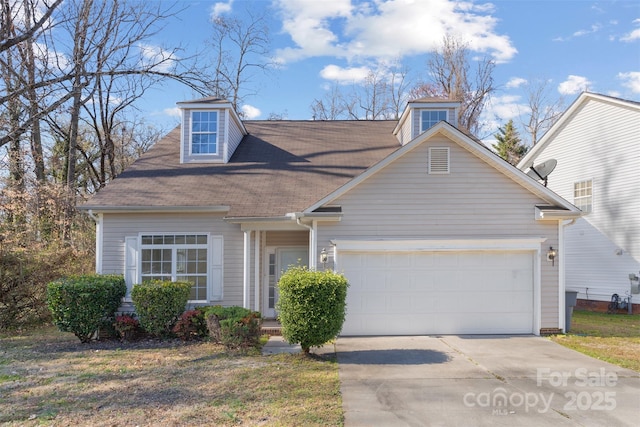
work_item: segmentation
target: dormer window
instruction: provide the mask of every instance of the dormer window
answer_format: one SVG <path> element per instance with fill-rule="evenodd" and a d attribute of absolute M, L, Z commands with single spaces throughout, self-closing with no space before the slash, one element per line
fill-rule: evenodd
<path fill-rule="evenodd" d="M 427 130 L 435 125 L 441 121 L 447 121 L 447 110 L 421 110 L 420 120 L 421 124 L 420 125 L 421 133 Z"/>
<path fill-rule="evenodd" d="M 214 154 L 212 155 L 218 154 L 218 113 L 215 111 L 193 111 L 191 119 L 191 154 Z"/>

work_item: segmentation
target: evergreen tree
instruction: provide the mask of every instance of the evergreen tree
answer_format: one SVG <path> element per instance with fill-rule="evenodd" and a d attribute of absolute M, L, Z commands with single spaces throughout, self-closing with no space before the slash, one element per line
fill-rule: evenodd
<path fill-rule="evenodd" d="M 494 135 L 496 139 L 497 143 L 492 145 L 499 156 L 507 161 L 512 165 L 516 165 L 519 161 L 528 151 L 528 147 L 522 143 L 521 139 L 518 132 L 515 128 L 512 119 L 503 127 L 499 128 L 499 132 Z"/>

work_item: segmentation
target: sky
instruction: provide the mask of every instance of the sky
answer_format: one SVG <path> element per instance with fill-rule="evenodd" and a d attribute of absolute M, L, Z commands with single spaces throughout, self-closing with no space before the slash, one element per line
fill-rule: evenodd
<path fill-rule="evenodd" d="M 265 119 L 273 113 L 292 120 L 311 120 L 311 105 L 314 99 L 320 99 L 336 84 L 349 88 L 363 79 L 369 70 L 377 70 L 394 61 L 400 61 L 408 70 L 410 81 L 428 80 L 427 63 L 430 52 L 442 44 L 444 34 L 451 34 L 468 43 L 471 58 L 489 56 L 497 63 L 493 75 L 497 90 L 483 116 L 488 134 L 495 133 L 498 127 L 526 112 L 527 82 L 547 81 L 550 97 L 564 99 L 565 109 L 585 90 L 640 102 L 640 0 L 606 1 L 576 0 L 533 1 L 519 0 L 467 1 L 431 0 L 242 0 L 208 1 L 182 0 L 177 3 L 184 10 L 151 42 L 159 44 L 179 42 L 189 50 L 204 49 L 212 31 L 212 18 L 216 16 L 242 16 L 248 10 L 266 12 L 270 31 L 272 60 L 279 65 L 268 73 L 255 75 L 252 87 L 258 93 L 246 99 L 242 109 L 248 119 Z M 172 84 L 148 94 L 144 111 L 152 121 L 169 127 L 178 121 L 175 103 L 201 97 L 187 88 Z M 205 48 L 202 60 L 207 61 Z"/>

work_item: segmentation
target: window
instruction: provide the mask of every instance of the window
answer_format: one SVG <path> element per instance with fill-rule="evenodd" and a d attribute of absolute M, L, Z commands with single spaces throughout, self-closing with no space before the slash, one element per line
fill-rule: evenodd
<path fill-rule="evenodd" d="M 447 119 L 447 110 L 423 110 L 421 113 L 421 132 L 423 132 L 437 124 L 439 122 Z"/>
<path fill-rule="evenodd" d="M 592 212 L 592 180 L 586 180 L 584 181 L 576 182 L 574 185 L 574 205 L 579 208 L 585 213 L 589 213 Z"/>
<path fill-rule="evenodd" d="M 207 301 L 207 284 L 209 275 L 208 260 L 209 251 L 208 236 L 204 234 L 174 234 L 170 235 L 141 235 L 141 278 L 143 282 L 149 280 L 184 281 L 192 284 L 189 300 L 194 301 Z"/>
<path fill-rule="evenodd" d="M 428 174 L 447 174 L 450 172 L 449 149 L 448 147 L 429 147 L 429 159 Z"/>
<path fill-rule="evenodd" d="M 191 154 L 217 154 L 217 120 L 218 114 L 214 111 L 193 111 L 191 118 Z"/>

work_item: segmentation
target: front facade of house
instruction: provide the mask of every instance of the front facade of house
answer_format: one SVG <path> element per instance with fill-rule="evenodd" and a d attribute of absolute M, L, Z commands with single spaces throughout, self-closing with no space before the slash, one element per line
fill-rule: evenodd
<path fill-rule="evenodd" d="M 638 275 L 640 268 L 640 181 L 637 168 L 640 163 L 640 103 L 587 92 L 578 97 L 565 113 L 559 122 L 552 127 L 520 163 L 519 167 L 525 170 L 532 164 L 536 164 L 552 158 L 557 160 L 557 166 L 548 178 L 548 187 L 583 210 L 584 216 L 566 229 L 566 288 L 578 291 L 578 297 L 586 301 L 610 301 L 612 294 L 616 293 L 623 297 L 630 293 L 630 274 Z M 638 295 L 632 298 L 638 302 Z"/>
<path fill-rule="evenodd" d="M 455 127 L 456 104 L 445 100 L 421 99 L 410 103 L 399 121 L 241 121 L 226 101 L 207 99 L 177 104 L 183 109 L 183 125 L 174 130 L 83 207 L 97 220 L 97 272 L 124 274 L 129 287 L 148 279 L 189 280 L 192 284 L 191 304 L 242 305 L 262 312 L 265 317 L 276 318 L 277 282 L 281 272 L 296 264 L 344 273 L 350 283 L 343 335 L 396 335 L 478 333 L 533 333 L 564 328 L 564 223 L 581 215 L 577 208 L 506 162 Z M 551 247 L 559 256 L 547 259 Z"/>

